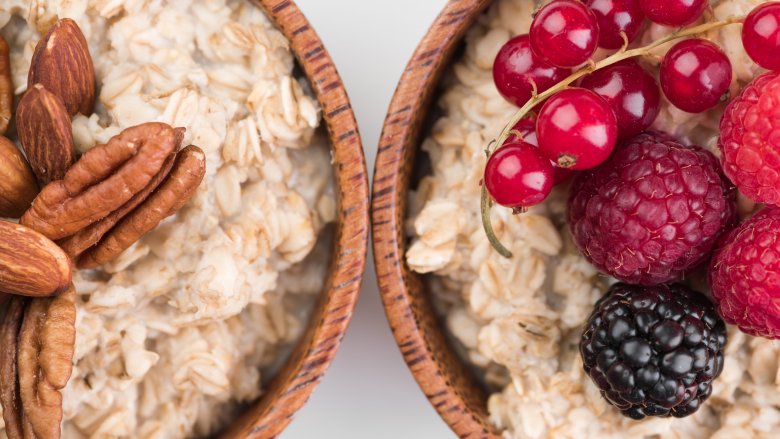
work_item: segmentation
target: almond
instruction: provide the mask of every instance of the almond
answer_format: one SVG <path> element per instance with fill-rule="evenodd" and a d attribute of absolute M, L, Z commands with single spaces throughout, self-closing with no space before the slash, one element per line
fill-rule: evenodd
<path fill-rule="evenodd" d="M 37 232 L 21 225 L 5 221 L 0 221 L 0 292 L 35 297 L 41 297 L 59 294 L 65 291 L 69 288 L 72 278 L 72 267 L 70 259 L 56 244 Z"/>
<path fill-rule="evenodd" d="M 38 185 L 32 172 L 26 160 L 14 143 L 0 135 L 0 217 L 11 218 L 19 218 L 30 206 L 38 191 Z"/>
<path fill-rule="evenodd" d="M 10 50 L 8 44 L 1 35 L 0 38 L 0 135 L 4 135 L 8 128 L 12 113 L 14 96 L 14 91 L 10 61 Z"/>
<path fill-rule="evenodd" d="M 42 85 L 37 84 L 25 93 L 18 105 L 16 115 L 16 126 L 19 138 L 28 160 L 41 186 L 45 186 L 49 182 L 62 179 L 74 161 L 74 147 L 71 120 L 61 100 Z"/>
<path fill-rule="evenodd" d="M 95 75 L 93 63 L 85 37 L 76 22 L 70 19 L 64 19 L 57 22 L 41 39 L 36 46 L 32 59 L 28 77 L 28 89 L 38 83 L 61 98 L 70 116 L 80 113 L 88 116 L 92 114 L 95 102 Z"/>

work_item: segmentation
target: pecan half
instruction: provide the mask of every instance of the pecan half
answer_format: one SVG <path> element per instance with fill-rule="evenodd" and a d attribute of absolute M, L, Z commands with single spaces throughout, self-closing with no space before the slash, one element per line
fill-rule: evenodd
<path fill-rule="evenodd" d="M 9 218 L 19 218 L 30 206 L 33 200 L 39 191 L 35 177 L 26 160 L 14 143 L 0 135 L 0 217 Z"/>
<path fill-rule="evenodd" d="M 66 292 L 56 297 L 33 299 L 27 307 L 19 336 L 18 361 L 19 389 L 24 413 L 36 437 L 42 439 L 59 439 L 62 417 L 62 397 L 61 390 L 66 386 L 72 371 L 72 362 L 75 346 L 75 323 L 76 319 L 75 290 L 72 285 Z"/>
<path fill-rule="evenodd" d="M 176 150 L 182 141 L 184 129 L 175 129 L 166 124 L 152 122 L 128 128 L 105 144 L 97 146 L 85 153 L 68 171 L 62 180 L 55 181 L 46 186 L 36 198 L 31 207 L 22 217 L 20 222 L 54 240 L 65 238 L 94 223 L 101 220 L 120 208 L 145 188 L 162 169 L 166 161 Z"/>
<path fill-rule="evenodd" d="M 12 115 L 14 99 L 14 88 L 12 79 L 12 75 L 10 63 L 10 49 L 5 39 L 0 35 L 0 135 L 3 135 L 7 131 Z"/>
<path fill-rule="evenodd" d="M 16 127 L 20 141 L 30 164 L 39 182 L 42 187 L 52 181 L 62 179 L 67 171 L 73 164 L 75 155 L 72 131 L 71 119 L 61 99 L 49 91 L 40 84 L 36 84 L 27 91 L 19 102 L 16 113 Z"/>
<path fill-rule="evenodd" d="M 5 293 L 36 297 L 43 297 L 58 294 L 66 290 L 72 281 L 72 272 L 71 261 L 61 248 L 38 232 L 18 224 L 0 220 L 0 292 Z"/>
<path fill-rule="evenodd" d="M 78 25 L 71 19 L 63 19 L 55 23 L 38 42 L 34 51 L 28 76 L 28 89 L 37 84 L 41 84 L 54 94 L 61 98 L 68 112 L 72 116 L 78 113 L 88 116 L 92 114 L 95 101 L 95 75 L 93 63 L 86 40 Z"/>
<path fill-rule="evenodd" d="M 3 418 L 5 422 L 5 432 L 9 439 L 20 439 L 24 437 L 22 429 L 22 412 L 21 399 L 19 395 L 19 387 L 17 363 L 18 339 L 27 299 L 19 296 L 15 296 L 10 299 L 0 330 L 0 401 L 3 407 Z"/>
<path fill-rule="evenodd" d="M 149 196 L 163 181 L 169 174 L 176 158 L 175 156 L 170 156 L 163 166 L 161 170 L 145 188 L 119 209 L 113 212 L 105 218 L 81 230 L 75 234 L 61 240 L 56 243 L 74 260 L 85 251 L 99 242 L 101 238 L 113 228 L 118 222 L 149 197 Z"/>
<path fill-rule="evenodd" d="M 196 146 L 190 145 L 182 150 L 177 156 L 176 161 L 170 174 L 163 184 L 136 209 L 125 217 L 100 241 L 98 245 L 84 253 L 77 261 L 78 268 L 93 268 L 112 260 L 147 233 L 155 228 L 160 222 L 180 209 L 191 199 L 204 177 L 206 168 L 205 155 L 201 149 Z"/>

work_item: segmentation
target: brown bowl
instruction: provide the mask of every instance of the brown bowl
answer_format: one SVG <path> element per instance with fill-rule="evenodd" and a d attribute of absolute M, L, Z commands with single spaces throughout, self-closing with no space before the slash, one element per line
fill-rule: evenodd
<path fill-rule="evenodd" d="M 290 41 L 292 49 L 320 104 L 330 140 L 339 205 L 339 218 L 335 228 L 329 273 L 306 332 L 285 364 L 275 377 L 260 400 L 246 410 L 221 437 L 228 438 L 275 438 L 288 425 L 296 411 L 303 406 L 331 363 L 345 333 L 357 300 L 366 260 L 368 232 L 368 187 L 366 165 L 356 120 L 340 77 L 327 51 L 308 21 L 292 0 L 254 0 Z"/>
<path fill-rule="evenodd" d="M 457 435 L 463 438 L 481 438 L 500 439 L 500 434 L 490 422 L 488 417 L 485 391 L 445 339 L 443 327 L 438 320 L 420 276 L 410 271 L 405 262 L 406 242 L 403 225 L 407 215 L 406 202 L 415 164 L 415 157 L 424 134 L 423 126 L 427 118 L 442 75 L 450 65 L 465 34 L 477 18 L 491 2 L 490 0 L 449 0 L 416 50 L 402 77 L 390 106 L 378 148 L 374 178 L 372 209 L 374 254 L 378 281 L 388 319 L 404 358 L 420 386 L 434 407 Z"/>

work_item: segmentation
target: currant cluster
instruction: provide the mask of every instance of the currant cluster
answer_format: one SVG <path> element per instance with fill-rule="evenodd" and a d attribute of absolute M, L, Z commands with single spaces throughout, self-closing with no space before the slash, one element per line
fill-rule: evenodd
<path fill-rule="evenodd" d="M 511 128 L 512 135 L 500 142 L 499 153 L 491 155 L 485 174 L 485 185 L 493 200 L 499 204 L 520 210 L 544 201 L 557 181 L 565 181 L 566 170 L 573 171 L 591 169 L 606 161 L 620 140 L 629 138 L 649 128 L 659 113 L 662 91 L 671 104 L 687 112 L 701 112 L 713 108 L 727 97 L 732 78 L 732 66 L 724 52 L 716 45 L 694 35 L 715 27 L 706 25 L 674 34 L 663 42 L 685 37 L 668 51 L 660 65 L 657 79 L 632 57 L 646 54 L 661 44 L 652 44 L 646 48 L 626 50 L 640 34 L 646 20 L 668 26 L 680 27 L 698 21 L 709 4 L 706 0 L 553 0 L 537 12 L 528 33 L 509 40 L 499 51 L 493 66 L 494 82 L 500 94 L 527 114 L 537 104 L 544 102 L 536 117 L 520 121 L 526 132 L 532 132 L 536 142 L 530 142 Z M 744 21 L 742 37 L 747 52 L 756 63 L 768 69 L 780 69 L 780 5 L 772 1 L 756 8 Z M 590 59 L 598 47 L 618 52 L 596 64 Z"/>
<path fill-rule="evenodd" d="M 495 142 L 497 150 L 489 157 L 485 171 L 482 205 L 486 234 L 498 252 L 510 256 L 490 227 L 489 200 L 519 211 L 544 201 L 555 185 L 568 181 L 575 171 L 580 171 L 571 185 L 567 219 L 575 246 L 598 270 L 620 281 L 598 302 L 586 326 L 580 345 L 584 368 L 607 400 L 635 420 L 646 416 L 683 417 L 694 413 L 712 392 L 711 382 L 721 373 L 726 336 L 724 320 L 753 335 L 780 340 L 780 184 L 780 1 L 764 2 L 745 16 L 684 27 L 700 20 L 708 6 L 708 0 L 553 0 L 536 13 L 528 35 L 520 35 L 507 42 L 495 60 L 493 72 L 497 90 L 520 109 Z M 719 143 L 721 158 L 696 145 L 686 145 L 668 134 L 649 130 L 660 111 L 661 95 L 684 112 L 704 112 L 727 100 L 732 80 L 732 64 L 720 47 L 695 35 L 736 23 L 742 23 L 742 43 L 752 61 L 770 71 L 758 76 L 725 106 L 721 121 Z M 630 48 L 647 20 L 681 29 L 644 47 Z M 677 283 L 700 266 L 708 266 L 714 305 L 707 297 Z M 736 205 L 737 189 L 745 196 L 769 207 L 737 226 Z M 662 45 L 676 40 L 653 74 L 635 59 Z M 590 60 L 598 46 L 615 52 L 599 62 Z"/>

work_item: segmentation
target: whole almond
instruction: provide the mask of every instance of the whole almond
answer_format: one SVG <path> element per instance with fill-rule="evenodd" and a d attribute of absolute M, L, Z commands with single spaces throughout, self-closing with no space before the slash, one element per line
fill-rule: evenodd
<path fill-rule="evenodd" d="M 16 115 L 16 127 L 21 144 L 34 173 L 42 187 L 52 181 L 61 180 L 74 161 L 74 147 L 71 120 L 62 102 L 57 96 L 50 92 L 40 84 L 36 84 L 25 93 L 18 105 Z"/>
<path fill-rule="evenodd" d="M 14 143 L 0 135 L 0 217 L 9 218 L 20 218 L 25 211 L 29 208 L 33 200 L 38 193 L 38 184 L 26 160 Z"/>
<path fill-rule="evenodd" d="M 0 221 L 0 292 L 35 297 L 41 297 L 59 294 L 65 291 L 69 288 L 72 278 L 72 267 L 70 259 L 56 244 L 37 232 L 21 225 L 5 221 Z"/>
<path fill-rule="evenodd" d="M 12 114 L 14 95 L 14 90 L 11 71 L 10 60 L 10 50 L 8 44 L 1 35 L 0 37 L 0 135 L 4 135 L 7 130 Z"/>
<path fill-rule="evenodd" d="M 70 19 L 61 19 L 38 42 L 34 51 L 28 77 L 28 89 L 37 84 L 41 84 L 48 90 L 61 98 L 70 116 L 80 113 L 88 116 L 92 114 L 95 102 L 95 75 L 93 63 L 85 37 L 76 22 Z"/>

